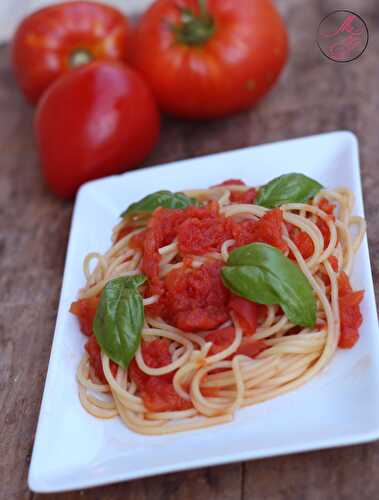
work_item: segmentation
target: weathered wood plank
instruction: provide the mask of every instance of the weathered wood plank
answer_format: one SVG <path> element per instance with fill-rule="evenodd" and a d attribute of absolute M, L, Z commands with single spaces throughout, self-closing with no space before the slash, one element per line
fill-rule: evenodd
<path fill-rule="evenodd" d="M 170 500 L 195 498 L 208 500 L 261 499 L 348 500 L 376 498 L 379 485 L 376 472 L 379 464 L 379 444 L 374 444 L 289 456 L 167 475 L 80 492 L 46 496 L 30 494 L 26 485 L 28 466 L 52 338 L 72 207 L 72 203 L 60 201 L 48 192 L 41 181 L 32 136 L 32 111 L 24 102 L 18 92 L 9 69 L 7 48 L 0 50 L 0 369 L 0 498 L 8 499 L 95 500 Z M 146 163 L 150 165 L 241 147 L 338 129 L 351 129 L 360 139 L 363 183 L 374 277 L 379 282 L 379 227 L 377 223 L 379 208 L 379 170 L 376 162 L 379 157 L 379 67 L 377 63 L 379 44 L 379 8 L 377 0 L 356 0 L 353 7 L 367 20 L 370 31 L 370 44 L 365 54 L 355 62 L 341 65 L 326 60 L 315 46 L 315 35 L 318 24 L 324 14 L 334 9 L 346 7 L 344 0 L 326 0 L 304 4 L 304 0 L 283 0 L 277 4 L 285 16 L 290 30 L 291 58 L 279 85 L 254 110 L 224 120 L 199 123 L 165 119 L 159 146 Z M 301 169 L 301 157 L 295 167 Z M 259 165 L 251 165 L 251 169 L 259 169 Z"/>

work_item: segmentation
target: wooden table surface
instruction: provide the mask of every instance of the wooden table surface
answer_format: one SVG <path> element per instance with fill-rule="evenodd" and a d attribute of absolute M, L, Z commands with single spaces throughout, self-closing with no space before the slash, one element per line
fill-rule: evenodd
<path fill-rule="evenodd" d="M 115 500 L 231 499 L 306 500 L 361 500 L 379 498 L 379 443 L 273 458 L 160 476 L 86 491 L 47 496 L 35 495 L 28 490 L 26 481 L 55 322 L 73 203 L 59 200 L 47 191 L 41 179 L 32 138 L 32 111 L 19 95 L 9 67 L 8 49 L 3 47 L 0 51 L 0 350 L 0 499 Z M 370 42 L 366 52 L 359 60 L 344 64 L 333 63 L 322 56 L 315 43 L 315 31 L 324 14 L 345 4 L 339 0 L 279 0 L 278 3 L 290 30 L 291 57 L 281 81 L 264 101 L 252 111 L 223 120 L 201 124 L 165 119 L 159 146 L 146 164 L 150 165 L 268 142 L 339 129 L 349 129 L 357 134 L 360 144 L 362 175 L 374 278 L 379 277 L 379 67 L 377 55 L 379 51 L 379 5 L 377 0 L 352 0 L 348 4 L 366 19 L 370 32 Z M 301 157 L 296 168 L 301 169 Z"/>

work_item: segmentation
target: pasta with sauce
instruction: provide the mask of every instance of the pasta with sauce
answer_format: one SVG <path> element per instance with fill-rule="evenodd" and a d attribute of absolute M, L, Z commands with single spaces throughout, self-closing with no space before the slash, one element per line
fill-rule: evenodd
<path fill-rule="evenodd" d="M 131 430 L 145 434 L 164 434 L 209 426 L 230 421 L 236 410 L 276 397 L 307 382 L 329 363 L 338 348 L 351 348 L 356 343 L 362 318 L 359 305 L 363 297 L 363 291 L 353 291 L 350 281 L 353 259 L 365 233 L 365 220 L 352 214 L 354 202 L 352 193 L 346 188 L 329 190 L 299 173 L 277 178 L 261 188 L 248 187 L 240 180 L 231 180 L 210 188 L 174 194 L 167 191 L 155 193 L 128 208 L 113 231 L 112 246 L 105 254 L 91 253 L 84 260 L 85 285 L 70 310 L 79 318 L 81 330 L 88 338 L 77 375 L 81 403 L 88 412 L 99 418 L 120 417 Z"/>

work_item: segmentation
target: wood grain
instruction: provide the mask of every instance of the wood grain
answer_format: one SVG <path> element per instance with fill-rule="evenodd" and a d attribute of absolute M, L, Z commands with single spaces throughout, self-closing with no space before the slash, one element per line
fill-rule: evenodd
<path fill-rule="evenodd" d="M 172 500 L 176 499 L 223 500 L 246 499 L 291 500 L 362 500 L 378 498 L 379 443 L 249 462 L 161 476 L 86 491 L 44 496 L 29 492 L 26 480 L 53 332 L 73 203 L 60 201 L 48 192 L 41 179 L 32 137 L 32 110 L 24 103 L 15 86 L 8 63 L 8 48 L 0 48 L 0 359 L 0 499 L 67 500 Z M 348 4 L 366 19 L 370 32 L 370 41 L 367 51 L 360 59 L 348 64 L 337 64 L 327 60 L 321 55 L 315 43 L 315 33 L 322 16 L 333 9 L 346 7 L 343 0 L 282 0 L 277 4 L 286 18 L 290 33 L 291 57 L 280 83 L 254 110 L 224 120 L 199 123 L 165 119 L 160 144 L 146 164 L 151 165 L 252 145 L 338 129 L 349 129 L 356 133 L 360 141 L 363 184 L 374 278 L 379 278 L 379 167 L 379 67 L 377 60 L 379 45 L 379 6 L 377 0 L 356 0 Z M 294 167 L 301 169 L 301 157 Z M 255 170 L 260 165 L 250 165 Z"/>

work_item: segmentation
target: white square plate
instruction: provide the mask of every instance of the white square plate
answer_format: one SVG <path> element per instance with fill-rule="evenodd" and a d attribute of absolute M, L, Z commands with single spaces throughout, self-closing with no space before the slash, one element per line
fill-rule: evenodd
<path fill-rule="evenodd" d="M 136 171 L 91 182 L 82 187 L 77 198 L 69 242 L 57 322 L 29 475 L 29 487 L 36 492 L 53 492 L 80 488 L 190 468 L 369 441 L 379 438 L 379 331 L 367 243 L 365 238 L 355 262 L 353 287 L 366 290 L 362 307 L 364 319 L 358 344 L 351 350 L 339 350 L 331 364 L 318 376 L 301 388 L 264 403 L 238 411 L 233 422 L 205 429 L 164 436 L 143 436 L 130 431 L 117 418 L 109 421 L 99 420 L 86 413 L 79 402 L 75 373 L 82 354 L 84 339 L 80 333 L 76 320 L 69 312 L 70 304 L 83 284 L 82 263 L 84 256 L 91 251 L 105 251 L 110 245 L 111 230 L 123 209 L 146 194 L 163 188 L 175 191 L 193 187 L 207 187 L 229 178 L 241 178 L 251 185 L 262 184 L 276 176 L 293 171 L 302 172 L 318 180 L 327 187 L 348 186 L 356 196 L 355 213 L 363 215 L 357 139 L 349 132 L 335 132 L 300 139 L 254 147 Z"/>

